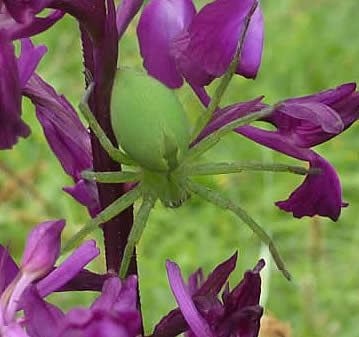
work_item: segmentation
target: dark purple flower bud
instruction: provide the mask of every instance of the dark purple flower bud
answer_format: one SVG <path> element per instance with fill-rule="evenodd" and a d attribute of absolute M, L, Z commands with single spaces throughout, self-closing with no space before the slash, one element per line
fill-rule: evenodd
<path fill-rule="evenodd" d="M 182 75 L 191 85 L 202 86 L 207 85 L 215 78 L 223 75 L 233 58 L 239 42 L 240 34 L 245 20 L 255 0 L 238 1 L 234 0 L 215 1 L 207 5 L 196 15 L 194 7 L 191 0 L 184 0 L 177 2 L 166 0 L 152 0 L 143 11 L 138 28 L 138 35 L 141 53 L 144 59 L 144 66 L 152 76 L 158 79 L 171 88 L 179 88 L 182 84 Z M 243 47 L 240 62 L 235 72 L 249 78 L 255 78 L 260 65 L 263 45 L 263 18 L 259 4 L 251 19 Z"/>
<path fill-rule="evenodd" d="M 170 42 L 184 31 L 192 21 L 196 13 L 192 0 L 152 0 L 143 10 L 137 29 L 140 49 L 141 54 L 144 60 L 143 64 L 149 74 L 171 88 L 179 88 L 183 83 L 182 75 L 178 71 L 176 66 L 174 57 L 170 53 Z"/>
<path fill-rule="evenodd" d="M 185 335 L 189 337 L 202 336 L 220 336 L 225 337 L 236 336 L 255 337 L 258 335 L 260 319 L 262 314 L 262 309 L 259 305 L 260 290 L 261 282 L 259 274 L 260 270 L 264 267 L 264 262 L 262 259 L 253 270 L 246 272 L 243 280 L 230 292 L 228 282 L 222 296 L 222 301 L 218 298 L 218 294 L 236 265 L 236 254 L 217 267 L 210 275 L 206 281 L 202 281 L 200 270 L 190 276 L 189 284 L 187 287 L 182 278 L 179 267 L 174 263 L 167 261 L 167 269 L 170 285 L 173 292 L 179 305 L 179 309 L 175 309 L 157 325 L 152 336 L 161 337 L 166 337 L 173 336 L 182 332 L 187 331 Z M 183 318 L 179 315 L 178 310 L 183 314 Z M 183 319 L 188 325 L 183 325 Z"/>
<path fill-rule="evenodd" d="M 32 276 L 35 279 L 46 274 L 51 270 L 55 263 L 59 254 L 61 245 L 61 233 L 65 225 L 65 220 L 58 220 L 56 221 L 51 221 L 45 222 L 35 227 L 29 234 L 21 264 L 21 271 Z"/>

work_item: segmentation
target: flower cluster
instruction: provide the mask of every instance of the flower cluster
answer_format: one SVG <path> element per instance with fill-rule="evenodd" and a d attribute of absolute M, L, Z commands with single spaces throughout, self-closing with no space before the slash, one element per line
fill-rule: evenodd
<path fill-rule="evenodd" d="M 111 160 L 94 137 L 82 123 L 72 105 L 34 71 L 47 50 L 44 45 L 34 46 L 29 38 L 52 27 L 67 13 L 79 22 L 87 86 L 93 81 L 95 90 L 89 101 L 90 108 L 110 140 L 116 143 L 110 124 L 110 104 L 118 57 L 118 44 L 129 24 L 142 6 L 143 0 L 123 0 L 116 10 L 114 0 L 0 0 L 0 150 L 12 149 L 21 138 L 27 138 L 32 130 L 21 118 L 22 97 L 30 98 L 36 109 L 36 115 L 50 147 L 65 171 L 74 180 L 74 186 L 64 187 L 64 191 L 86 207 L 93 218 L 106 206 L 133 187 L 125 184 L 115 189 L 83 179 L 82 172 L 86 170 L 105 171 L 119 170 L 119 165 Z M 0 336 L 31 337 L 109 336 L 133 337 L 143 334 L 138 299 L 137 275 L 131 275 L 121 281 L 116 275 L 132 223 L 132 214 L 123 212 L 121 227 L 115 221 L 104 226 L 107 265 L 108 273 L 100 276 L 83 268 L 100 253 L 93 241 L 87 241 L 57 267 L 53 267 L 60 253 L 60 236 L 65 224 L 64 220 L 49 221 L 38 225 L 30 234 L 20 268 L 16 265 L 5 248 L 0 246 Z M 257 0 L 214 0 L 197 12 L 192 0 L 151 0 L 143 9 L 137 29 L 137 34 L 144 67 L 150 75 L 171 89 L 180 88 L 186 81 L 206 108 L 215 100 L 207 94 L 205 87 L 215 79 L 227 74 L 233 60 L 238 60 L 233 73 L 255 80 L 261 63 L 264 32 L 264 24 L 261 6 Z M 232 131 L 271 149 L 308 163 L 319 174 L 309 174 L 298 188 L 284 201 L 275 202 L 278 207 L 298 217 L 320 215 L 336 221 L 347 204 L 343 201 L 340 180 L 333 166 L 311 148 L 342 133 L 359 118 L 359 94 L 354 83 L 348 83 L 309 96 L 287 99 L 274 106 L 271 114 L 261 120 L 275 127 L 273 131 L 250 125 L 240 126 Z M 255 268 L 245 273 L 243 281 L 231 290 L 227 281 L 236 266 L 236 254 L 216 268 L 205 281 L 201 269 L 191 275 L 188 284 L 184 282 L 179 267 L 169 260 L 166 264 L 169 282 L 178 306 L 160 321 L 154 330 L 152 337 L 172 337 L 182 333 L 189 337 L 242 336 L 257 337 L 262 310 L 259 304 L 261 279 L 259 274 L 265 263 L 261 259 Z M 193 141 L 191 147 L 239 118 L 268 109 L 261 96 L 250 101 L 237 103 L 226 107 L 215 106 L 209 121 Z M 89 308 L 74 308 L 66 313 L 43 299 L 53 291 L 96 290 L 102 293 Z M 21 54 L 16 58 L 14 44 L 16 40 L 21 40 Z M 41 15 L 43 10 L 50 10 L 46 16 Z M 23 309 L 23 317 L 16 316 Z M 131 270 L 136 270 L 135 259 Z"/>

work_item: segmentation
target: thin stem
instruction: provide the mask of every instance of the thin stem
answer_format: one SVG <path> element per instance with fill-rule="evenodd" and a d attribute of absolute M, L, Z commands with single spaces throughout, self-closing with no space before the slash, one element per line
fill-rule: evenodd
<path fill-rule="evenodd" d="M 100 143 L 105 150 L 107 152 L 111 159 L 117 162 L 128 165 L 135 165 L 134 161 L 132 160 L 122 151 L 113 146 L 112 142 L 109 139 L 93 115 L 88 104 L 88 101 L 94 87 L 93 81 L 88 87 L 79 105 L 80 110 L 88 122 L 91 129 L 94 132 Z"/>
<path fill-rule="evenodd" d="M 259 237 L 261 241 L 268 245 L 269 250 L 278 268 L 289 281 L 291 278 L 290 274 L 285 267 L 284 263 L 281 258 L 278 251 L 275 246 L 272 240 L 266 232 L 249 216 L 247 212 L 237 205 L 236 205 L 215 191 L 203 186 L 188 179 L 185 187 L 189 192 L 193 192 L 209 202 L 210 202 L 221 208 L 230 210 L 238 216 L 255 234 Z"/>
<path fill-rule="evenodd" d="M 248 29 L 251 18 L 255 11 L 258 5 L 258 1 L 255 1 L 252 6 L 245 18 L 243 26 L 241 30 L 238 45 L 236 51 L 232 60 L 228 68 L 222 77 L 213 97 L 211 100 L 209 105 L 205 112 L 199 117 L 192 133 L 191 142 L 193 142 L 199 135 L 211 119 L 213 114 L 219 105 L 224 93 L 226 90 L 232 78 L 235 73 L 237 68 L 240 61 L 243 46 Z"/>
<path fill-rule="evenodd" d="M 220 139 L 222 137 L 228 133 L 239 127 L 268 116 L 281 105 L 281 102 L 271 106 L 263 109 L 257 112 L 252 113 L 235 120 L 227 124 L 221 128 L 212 133 L 198 143 L 189 150 L 186 156 L 185 161 L 191 161 L 199 156 L 215 145 Z"/>
<path fill-rule="evenodd" d="M 300 175 L 315 174 L 320 174 L 320 169 L 308 169 L 304 167 L 298 166 L 293 166 L 284 164 L 274 163 L 268 163 L 249 161 L 251 162 L 232 162 L 212 163 L 192 165 L 188 165 L 185 169 L 188 176 L 211 175 L 229 174 L 234 173 L 239 173 L 246 170 L 261 171 L 280 172 L 284 172 L 296 174 Z"/>
<path fill-rule="evenodd" d="M 141 176 L 140 172 L 115 171 L 103 172 L 95 172 L 86 170 L 81 173 L 82 178 L 100 183 L 116 183 L 131 182 L 135 182 L 139 180 Z"/>
<path fill-rule="evenodd" d="M 151 210 L 155 203 L 156 199 L 149 195 L 145 195 L 143 201 L 135 217 L 133 226 L 132 226 L 124 252 L 123 258 L 121 264 L 119 276 L 122 279 L 126 277 L 128 268 L 135 248 L 141 237 L 143 232 Z"/>
<path fill-rule="evenodd" d="M 116 200 L 107 207 L 102 211 L 94 218 L 92 219 L 78 232 L 68 241 L 62 251 L 63 254 L 71 250 L 86 236 L 96 229 L 101 224 L 106 222 L 110 220 L 127 208 L 131 205 L 140 197 L 141 191 L 141 186 L 139 185 L 133 189 L 128 192 Z"/>

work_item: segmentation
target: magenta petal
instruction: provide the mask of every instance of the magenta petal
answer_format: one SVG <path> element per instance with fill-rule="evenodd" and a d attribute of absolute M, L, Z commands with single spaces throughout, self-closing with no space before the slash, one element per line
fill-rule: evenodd
<path fill-rule="evenodd" d="M 81 179 L 76 182 L 74 186 L 67 187 L 63 187 L 64 191 L 69 194 L 77 201 L 81 204 L 87 207 L 91 217 L 95 217 L 101 210 L 98 192 L 96 185 L 93 181 L 88 181 Z"/>
<path fill-rule="evenodd" d="M 183 82 L 182 77 L 177 71 L 175 62 L 173 57 L 170 53 L 169 46 L 171 40 L 172 40 L 185 30 L 192 20 L 195 14 L 195 9 L 191 0 L 152 0 L 144 9 L 138 25 L 137 30 L 141 54 L 144 60 L 143 64 L 149 74 L 171 88 L 177 88 L 181 86 Z"/>
<path fill-rule="evenodd" d="M 88 130 L 84 126 L 73 108 L 63 95 L 59 95 L 51 86 L 41 79 L 38 75 L 34 74 L 28 82 L 24 90 L 24 94 L 31 99 L 36 108 L 37 116 L 44 130 L 45 135 L 51 148 L 59 160 L 67 174 L 73 177 L 75 181 L 81 179 L 81 172 L 86 169 L 92 167 L 92 161 L 90 140 L 90 136 Z"/>
<path fill-rule="evenodd" d="M 328 162 L 318 155 L 316 155 L 310 162 L 310 168 L 321 168 L 321 174 L 315 175 L 308 175 L 303 182 L 290 196 L 288 200 L 276 202 L 276 205 L 283 210 L 288 212 L 292 212 L 294 217 L 300 218 L 304 216 L 312 216 L 317 215 L 330 217 L 333 221 L 337 220 L 341 212 L 341 208 L 349 205 L 342 201 L 342 195 L 340 182 L 335 170 Z"/>
<path fill-rule="evenodd" d="M 202 284 L 200 288 L 195 294 L 195 296 L 202 296 L 210 294 L 210 295 L 217 296 L 220 291 L 221 290 L 236 266 L 238 253 L 236 252 L 230 258 L 223 262 L 215 268 L 213 272 L 209 275 L 206 281 Z"/>
<path fill-rule="evenodd" d="M 19 137 L 26 138 L 30 133 L 30 129 L 21 119 L 21 90 L 20 81 L 17 64 L 12 43 L 8 41 L 4 38 L 0 37 L 0 106 L 0 150 L 5 149 L 9 149 L 17 143 Z"/>
<path fill-rule="evenodd" d="M 96 244 L 94 240 L 91 240 L 86 242 L 79 247 L 62 263 L 53 271 L 43 279 L 37 283 L 37 288 L 41 297 L 44 297 L 55 291 L 60 288 L 64 285 L 83 269 L 87 264 L 100 254 L 99 248 L 96 248 Z"/>
<path fill-rule="evenodd" d="M 7 286 L 8 286 L 18 273 L 19 269 L 16 264 L 12 258 L 9 254 L 7 249 L 0 245 L 0 295 L 4 290 Z"/>
<path fill-rule="evenodd" d="M 65 220 L 61 220 L 44 222 L 38 225 L 32 230 L 28 236 L 24 253 L 21 263 L 21 270 L 25 273 L 33 274 L 36 277 L 45 275 L 54 265 L 59 255 L 61 244 L 61 234 L 65 224 Z"/>
<path fill-rule="evenodd" d="M 249 24 L 245 40 L 242 51 L 240 62 L 237 68 L 236 73 L 242 75 L 247 78 L 256 78 L 261 62 L 263 46 L 264 36 L 264 22 L 260 4 L 259 4 L 252 16 Z"/>
<path fill-rule="evenodd" d="M 177 264 L 167 260 L 166 263 L 167 272 L 170 286 L 184 317 L 190 328 L 197 337 L 209 337 L 213 336 L 209 326 L 197 310 L 185 284 L 182 277 L 181 272 Z"/>
<path fill-rule="evenodd" d="M 34 46 L 29 38 L 25 38 L 21 40 L 21 53 L 19 58 L 17 62 L 18 62 L 19 75 L 21 84 L 21 88 L 24 88 L 27 82 L 30 78 L 34 72 L 37 66 L 41 59 L 47 51 L 47 46 L 41 45 L 34 47 Z"/>
<path fill-rule="evenodd" d="M 49 336 L 54 335 L 54 333 L 60 325 L 62 318 L 63 320 L 64 315 L 60 309 L 53 305 L 43 300 L 40 296 L 35 286 L 30 286 L 24 293 L 21 301 L 23 310 L 24 310 L 26 330 L 31 337 L 38 337 Z"/>
<path fill-rule="evenodd" d="M 177 38 L 173 42 L 171 50 L 175 58 L 178 69 L 186 78 L 190 82 L 201 86 L 209 84 L 214 78 L 222 76 L 228 68 L 237 48 L 241 31 L 245 18 L 254 2 L 253 0 L 217 0 L 205 6 L 193 20 L 187 31 L 182 34 Z M 261 57 L 263 41 L 263 22 L 260 8 L 258 7 L 248 35 L 245 42 L 245 46 L 239 68 L 239 73 L 251 77 L 255 77 L 258 69 Z"/>
<path fill-rule="evenodd" d="M 344 127 L 344 123 L 336 111 L 324 104 L 315 102 L 309 102 L 307 103 L 286 103 L 279 109 L 282 113 L 293 118 L 293 120 L 297 119 L 299 124 L 300 122 L 303 126 L 303 133 L 307 132 L 308 127 L 312 125 L 311 130 L 318 126 L 322 129 L 321 130 L 327 133 L 337 134 L 343 131 Z"/>
<path fill-rule="evenodd" d="M 117 8 L 116 11 L 116 23 L 118 34 L 118 39 L 121 39 L 122 36 L 126 30 L 129 24 L 133 18 L 137 13 L 141 7 L 143 3 L 143 0 L 123 0 Z"/>

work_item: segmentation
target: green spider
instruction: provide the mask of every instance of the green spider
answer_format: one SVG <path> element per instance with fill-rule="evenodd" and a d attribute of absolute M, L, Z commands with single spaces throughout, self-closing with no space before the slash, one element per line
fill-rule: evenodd
<path fill-rule="evenodd" d="M 70 241 L 64 250 L 68 250 L 98 226 L 110 220 L 141 198 L 142 202 L 135 216 L 133 226 L 128 239 L 120 269 L 120 277 L 125 278 L 134 248 L 140 239 L 151 211 L 158 199 L 166 207 L 180 207 L 191 194 L 195 194 L 223 209 L 228 209 L 238 216 L 268 247 L 279 270 L 290 280 L 290 275 L 270 237 L 243 209 L 217 192 L 191 180 L 191 176 L 237 173 L 247 169 L 258 170 L 283 171 L 301 174 L 309 173 L 305 168 L 278 164 L 245 163 L 239 162 L 196 164 L 195 160 L 219 141 L 221 137 L 242 125 L 250 123 L 271 113 L 277 106 L 268 108 L 233 121 L 205 138 L 190 149 L 189 145 L 206 125 L 218 103 L 219 99 L 212 104 L 199 120 L 191 134 L 182 106 L 172 91 L 150 76 L 130 70 L 117 70 L 113 91 L 111 107 L 111 119 L 113 131 L 121 148 L 114 147 L 101 128 L 92 113 L 87 103 L 93 89 L 93 83 L 89 86 L 79 107 L 105 150 L 113 160 L 131 169 L 117 172 L 98 172 L 86 171 L 82 173 L 83 178 L 101 183 L 113 183 L 138 182 L 135 187 L 115 201 L 84 226 Z M 214 94 L 215 98 L 221 96 Z"/>

